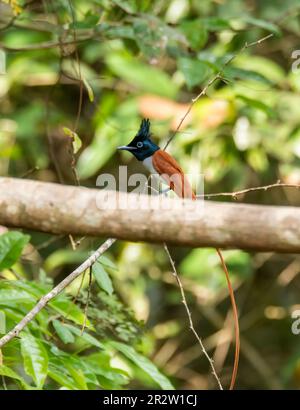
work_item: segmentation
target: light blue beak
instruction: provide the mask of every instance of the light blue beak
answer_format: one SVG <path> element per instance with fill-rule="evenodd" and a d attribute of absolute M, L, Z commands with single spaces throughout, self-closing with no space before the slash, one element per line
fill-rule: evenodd
<path fill-rule="evenodd" d="M 136 147 L 124 146 L 120 146 L 116 148 L 119 150 L 125 150 L 132 151 L 137 149 Z"/>

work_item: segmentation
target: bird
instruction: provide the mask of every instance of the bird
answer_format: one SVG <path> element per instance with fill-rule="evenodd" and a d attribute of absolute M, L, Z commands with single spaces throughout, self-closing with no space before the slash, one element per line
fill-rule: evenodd
<path fill-rule="evenodd" d="M 151 124 L 149 119 L 142 119 L 138 132 L 128 145 L 120 146 L 116 149 L 121 150 L 126 150 L 133 154 L 137 160 L 142 162 L 145 168 L 149 171 L 151 175 L 158 175 L 162 181 L 168 185 L 168 189 L 174 191 L 179 198 L 196 200 L 196 196 L 183 170 L 175 159 L 168 153 L 160 148 L 157 144 L 153 142 L 150 128 Z"/>
<path fill-rule="evenodd" d="M 117 150 L 125 150 L 131 152 L 137 160 L 141 161 L 145 167 L 149 170 L 151 174 L 158 174 L 168 185 L 170 190 L 173 190 L 180 198 L 196 200 L 197 198 L 181 167 L 173 157 L 153 142 L 150 130 L 150 119 L 142 119 L 138 132 L 129 144 L 124 146 L 119 146 Z M 236 378 L 238 369 L 240 345 L 239 328 L 239 322 L 237 309 L 234 294 L 227 267 L 220 248 L 215 248 L 220 259 L 227 281 L 228 288 L 234 316 L 235 338 L 235 354 L 233 371 L 230 384 L 230 391 L 234 388 Z"/>

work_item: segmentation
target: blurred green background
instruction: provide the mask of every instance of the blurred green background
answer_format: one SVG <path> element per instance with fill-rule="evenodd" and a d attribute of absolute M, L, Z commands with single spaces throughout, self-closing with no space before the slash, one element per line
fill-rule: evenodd
<path fill-rule="evenodd" d="M 80 0 L 22 1 L 0 1 L 0 47 L 3 72 L 0 76 L 0 175 L 54 182 L 94 187 L 98 174 L 108 172 L 118 176 L 118 165 L 128 165 L 130 172 L 145 172 L 139 163 L 127 153 L 116 152 L 116 147 L 129 142 L 137 130 L 141 117 L 150 118 L 155 141 L 163 146 L 177 126 L 191 101 L 232 56 L 238 55 L 222 72 L 222 79 L 215 82 L 195 105 L 168 150 L 177 158 L 187 173 L 204 173 L 206 193 L 231 191 L 278 182 L 300 185 L 300 69 L 291 70 L 296 58 L 291 54 L 300 47 L 300 4 L 298 0 L 151 0 Z M 217 389 L 206 360 L 189 328 L 179 290 L 172 275 L 169 261 L 162 246 L 118 241 L 95 266 L 85 333 L 80 335 L 88 293 L 88 273 L 42 311 L 21 336 L 5 346 L 0 357 L 0 388 L 44 389 L 159 388 Z M 300 388 L 300 360 L 299 337 L 291 332 L 292 312 L 300 307 L 300 260 L 298 255 L 253 254 L 232 250 L 224 253 L 236 292 L 241 331 L 241 358 L 236 388 L 267 389 Z M 7 232 L 1 226 L 0 237 L 0 333 L 4 334 L 25 315 L 40 296 L 61 280 L 106 238 L 76 238 L 78 245 L 74 251 L 68 237 L 56 237 L 35 232 Z M 170 248 L 184 286 L 195 325 L 215 363 L 216 369 L 225 387 L 229 385 L 233 361 L 233 324 L 225 277 L 214 249 Z M 299 189 L 277 188 L 239 196 L 238 201 L 251 203 L 299 206 Z M 270 39 L 241 51 L 242 47 L 270 34 Z"/>

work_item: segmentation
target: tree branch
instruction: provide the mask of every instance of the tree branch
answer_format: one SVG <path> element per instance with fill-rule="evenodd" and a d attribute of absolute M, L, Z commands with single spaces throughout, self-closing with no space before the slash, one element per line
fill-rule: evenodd
<path fill-rule="evenodd" d="M 249 193 L 249 192 L 262 191 L 267 191 L 273 188 L 281 187 L 284 188 L 295 188 L 300 189 L 300 184 L 296 184 L 282 183 L 280 181 L 273 184 L 262 186 L 249 188 L 233 192 L 224 192 L 208 194 L 205 194 L 197 196 L 199 198 L 203 198 L 222 197 L 230 197 L 236 200 L 238 196 Z"/>
<path fill-rule="evenodd" d="M 294 207 L 267 206 L 206 201 L 188 201 L 184 203 L 179 199 L 164 198 L 160 196 L 150 196 L 69 186 L 28 180 L 0 177 L 0 225 L 41 231 L 56 234 L 67 234 L 112 237 L 127 240 L 161 243 L 165 242 L 181 246 L 227 248 L 237 248 L 249 250 L 300 253 L 300 208 Z M 113 208 L 115 200 L 121 206 Z M 103 209 L 109 205 L 113 209 Z"/>

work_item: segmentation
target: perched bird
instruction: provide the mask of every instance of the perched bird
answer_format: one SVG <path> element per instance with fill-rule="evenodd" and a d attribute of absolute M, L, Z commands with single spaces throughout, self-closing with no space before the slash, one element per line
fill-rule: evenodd
<path fill-rule="evenodd" d="M 149 170 L 151 174 L 158 174 L 179 197 L 195 200 L 197 199 L 182 169 L 173 157 L 163 150 L 151 140 L 150 125 L 149 119 L 143 119 L 138 132 L 131 142 L 125 146 L 118 147 L 119 150 L 126 150 L 132 153 L 138 160 L 143 162 L 144 166 Z M 218 254 L 226 277 L 234 315 L 235 333 L 235 353 L 234 366 L 230 385 L 230 389 L 234 388 L 238 368 L 240 344 L 239 331 L 239 325 L 238 314 L 234 294 L 229 275 L 228 270 L 220 249 L 216 248 Z"/>
<path fill-rule="evenodd" d="M 143 119 L 138 132 L 131 142 L 127 145 L 118 147 L 119 150 L 126 150 L 130 152 L 149 170 L 151 174 L 158 174 L 161 178 L 178 196 L 182 198 L 195 200 L 196 198 L 191 186 L 182 169 L 174 158 L 153 142 L 151 138 L 150 123 L 149 119 Z"/>

